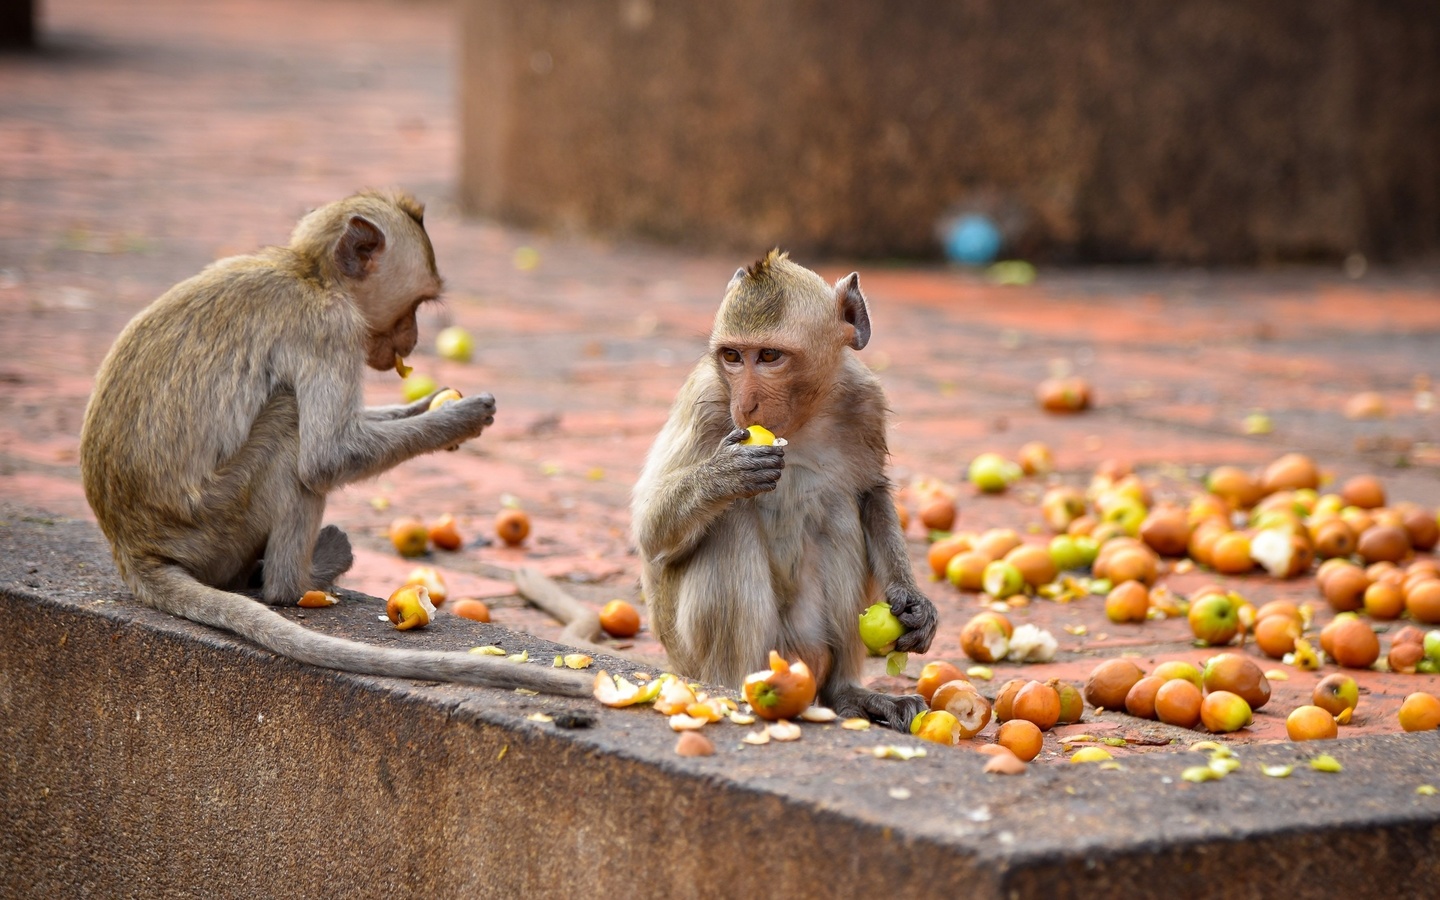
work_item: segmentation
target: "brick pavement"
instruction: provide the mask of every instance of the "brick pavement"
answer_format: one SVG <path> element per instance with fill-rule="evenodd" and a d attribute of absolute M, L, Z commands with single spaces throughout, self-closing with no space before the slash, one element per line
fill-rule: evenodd
<path fill-rule="evenodd" d="M 92 373 L 119 327 L 152 297 L 215 257 L 281 240 L 303 210 L 366 185 L 400 185 L 421 195 L 449 289 L 446 304 L 421 321 L 424 335 L 458 322 L 478 336 L 477 361 L 458 365 L 421 352 L 416 366 L 465 391 L 492 390 L 500 400 L 497 426 L 458 453 L 425 457 L 334 497 L 329 515 L 356 540 L 360 558 L 346 585 L 383 596 L 411 565 L 390 553 L 383 531 L 393 514 L 455 512 L 472 541 L 462 553 L 435 557 L 458 591 L 491 598 L 500 622 L 551 636 L 560 628 L 515 598 L 502 570 L 536 564 L 590 602 L 636 594 L 636 563 L 627 541 L 629 486 L 687 368 L 701 352 L 710 317 L 730 271 L 767 248 L 687 253 L 620 240 L 524 231 L 462 217 L 455 208 L 454 23 L 445 4 L 160 0 L 134 8 L 90 0 L 56 0 L 46 5 L 47 51 L 0 58 L 0 496 L 65 515 L 88 516 L 75 467 L 78 428 Z M 1440 375 L 1440 270 L 1420 267 L 1347 277 L 1336 267 L 1247 272 L 1135 269 L 1042 272 L 1035 286 L 1005 289 L 943 266 L 800 259 L 832 278 L 858 268 L 872 307 L 876 335 L 864 358 L 881 373 L 892 403 L 894 478 L 903 485 L 920 476 L 956 481 L 973 455 L 1042 439 L 1054 448 L 1061 480 L 1080 485 L 1104 458 L 1134 463 L 1163 496 L 1195 491 L 1194 478 L 1216 464 L 1258 465 L 1291 448 L 1309 451 L 1337 478 L 1367 470 L 1382 475 L 1393 497 L 1440 506 L 1440 414 L 1426 408 L 1416 385 Z M 1024 614 L 1061 637 L 1061 660 L 1025 673 L 1081 677 L 1099 656 L 1130 651 L 1142 659 L 1201 658 L 1178 621 L 1111 627 L 1093 600 L 1062 607 L 1036 602 Z M 1096 385 L 1098 409 L 1061 419 L 1039 412 L 1030 396 L 1035 382 L 1058 368 L 1080 372 Z M 961 528 L 1033 525 L 1039 485 L 1032 482 L 999 499 L 962 494 Z M 1392 730 L 1397 697 L 1434 677 L 1362 675 L 1368 694 L 1353 732 Z M 534 537 L 519 551 L 483 542 L 490 517 L 512 498 L 534 516 Z M 933 583 L 944 625 L 931 656 L 960 660 L 955 635 L 977 600 Z M 1271 739 L 1316 676 L 1297 672 L 1242 740 Z M 1343 416 L 1344 402 L 1361 389 L 1382 393 L 1389 416 L 1357 422 Z M 1314 595 L 1309 582 L 1237 581 L 1251 599 Z M 399 393 L 394 375 L 369 374 L 366 395 L 385 403 Z M 1274 422 L 1270 435 L 1246 436 L 1242 420 L 1260 409 Z M 1112 715 L 1084 727 L 1134 731 L 1135 721 Z M 538 252 L 537 267 L 516 265 L 520 247 Z M 915 529 L 911 548 L 920 572 L 925 544 Z M 1083 640 L 1060 630 L 1063 624 L 1088 626 Z M 1182 591 L 1200 576 L 1174 579 Z"/>

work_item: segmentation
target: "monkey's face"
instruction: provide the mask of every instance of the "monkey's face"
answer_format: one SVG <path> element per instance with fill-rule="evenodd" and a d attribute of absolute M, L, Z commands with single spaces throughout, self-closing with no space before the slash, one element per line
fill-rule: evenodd
<path fill-rule="evenodd" d="M 716 352 L 717 365 L 729 388 L 731 416 L 737 428 L 760 424 L 782 438 L 800 429 L 810 417 L 814 404 L 804 358 L 796 352 L 776 347 L 722 346 Z"/>
<path fill-rule="evenodd" d="M 366 360 L 368 365 L 381 371 L 394 368 L 397 356 L 408 356 L 416 346 L 419 334 L 416 313 L 421 304 L 437 300 L 443 285 L 423 254 L 415 253 L 399 256 L 392 251 L 373 274 L 368 275 L 355 289 L 356 299 L 365 315 L 369 330 Z"/>

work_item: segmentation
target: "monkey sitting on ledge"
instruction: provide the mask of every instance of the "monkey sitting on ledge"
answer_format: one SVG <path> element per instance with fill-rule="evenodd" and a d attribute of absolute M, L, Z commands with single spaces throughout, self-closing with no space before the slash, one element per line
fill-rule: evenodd
<path fill-rule="evenodd" d="M 418 338 L 416 310 L 439 295 L 442 285 L 419 203 L 405 194 L 368 192 L 319 208 L 299 221 L 287 246 L 222 260 L 166 292 L 125 327 L 101 366 L 82 428 L 80 458 L 83 486 L 125 582 L 143 603 L 173 615 L 234 632 L 280 655 L 315 665 L 362 673 L 523 688 L 588 697 L 590 685 L 576 674 L 466 653 L 382 648 L 317 634 L 241 594 L 257 581 L 264 604 L 294 605 L 307 590 L 327 587 L 353 563 L 346 535 L 333 525 L 321 528 L 327 493 L 346 484 L 377 475 L 410 458 L 476 437 L 494 420 L 494 398 L 485 392 L 429 410 L 430 396 L 410 404 L 366 409 L 362 397 L 363 366 L 388 371 L 413 349 Z"/>
<path fill-rule="evenodd" d="M 934 604 L 917 589 L 886 473 L 885 401 L 879 382 L 855 354 L 871 337 L 867 305 L 854 273 L 832 285 L 774 250 L 766 258 L 734 273 L 715 319 L 709 355 L 692 370 L 648 456 L 631 502 L 634 536 L 642 558 L 642 582 L 654 630 L 679 672 L 736 687 L 749 672 L 764 669 L 769 650 L 806 662 L 820 687 L 819 699 L 847 718 L 863 716 L 903 732 L 926 705 L 922 697 L 884 695 L 861 686 L 861 667 L 866 652 L 858 633 L 858 616 L 868 605 L 883 600 L 909 629 L 895 649 L 922 653 L 929 648 L 937 623 Z M 787 441 L 783 447 L 742 444 L 750 425 L 761 425 Z"/>

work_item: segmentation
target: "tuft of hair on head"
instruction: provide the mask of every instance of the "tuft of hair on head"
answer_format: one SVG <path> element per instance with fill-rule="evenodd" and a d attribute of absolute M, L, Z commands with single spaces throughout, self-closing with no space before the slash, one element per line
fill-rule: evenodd
<path fill-rule="evenodd" d="M 423 203 L 407 192 L 396 189 L 367 189 L 360 192 L 357 196 L 371 198 L 390 204 L 399 209 L 415 222 L 423 228 L 425 207 Z"/>
<path fill-rule="evenodd" d="M 772 249 L 765 256 L 744 269 L 744 277 L 751 280 L 768 280 L 771 276 L 771 266 L 788 259 L 788 252 L 781 251 L 778 247 Z"/>

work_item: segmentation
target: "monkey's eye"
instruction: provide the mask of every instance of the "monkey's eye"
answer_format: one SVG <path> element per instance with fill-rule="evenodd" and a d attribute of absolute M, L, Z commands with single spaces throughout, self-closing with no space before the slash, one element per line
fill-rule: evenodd
<path fill-rule="evenodd" d="M 783 355 L 782 351 L 775 349 L 762 349 L 757 356 L 760 363 L 773 363 L 779 361 Z"/>
<path fill-rule="evenodd" d="M 740 364 L 743 360 L 742 354 L 739 351 L 732 348 L 724 348 L 721 352 L 722 359 L 725 363 L 732 364 Z"/>

